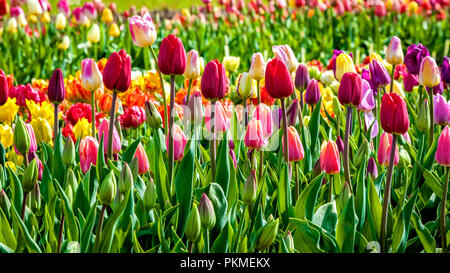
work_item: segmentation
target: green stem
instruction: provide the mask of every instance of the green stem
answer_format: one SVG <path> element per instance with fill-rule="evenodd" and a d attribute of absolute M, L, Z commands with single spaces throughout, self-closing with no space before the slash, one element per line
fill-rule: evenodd
<path fill-rule="evenodd" d="M 170 79 L 171 79 L 170 101 L 170 108 L 169 119 L 168 130 L 169 128 L 168 135 L 168 140 L 169 148 L 168 146 L 169 158 L 169 164 L 168 168 L 169 180 L 169 185 L 172 185 L 173 175 L 174 158 L 173 145 L 173 141 L 172 128 L 174 120 L 174 111 L 175 89 L 175 75 L 171 75 Z"/>
<path fill-rule="evenodd" d="M 26 204 L 29 193 L 30 192 L 25 192 L 24 195 L 22 204 L 21 217 L 22 221 L 24 221 L 25 213 Z"/>
<path fill-rule="evenodd" d="M 165 89 L 164 84 L 163 77 L 160 71 L 157 62 L 158 64 L 158 59 L 154 50 L 150 45 L 151 52 L 156 63 L 156 69 L 159 75 L 162 92 L 164 108 L 164 122 L 165 126 L 164 127 L 165 134 L 167 137 L 168 128 L 167 130 L 168 119 L 167 106 Z"/>
<path fill-rule="evenodd" d="M 285 98 L 281 98 L 283 99 L 280 99 L 282 108 L 283 129 L 284 145 L 284 155 L 286 164 L 290 165 L 289 164 L 289 148 L 288 135 L 287 118 L 286 113 Z"/>
<path fill-rule="evenodd" d="M 296 202 L 299 197 L 299 190 L 300 192 L 299 185 L 299 178 L 297 162 L 295 162 L 294 165 L 295 181 L 296 182 L 295 189 L 295 198 L 294 203 L 296 203 Z"/>
<path fill-rule="evenodd" d="M 56 140 L 58 133 L 59 128 L 57 127 L 59 127 L 58 120 L 58 104 L 56 103 L 54 103 L 54 142 L 56 142 Z"/>
<path fill-rule="evenodd" d="M 328 178 L 329 182 L 329 192 L 328 201 L 331 202 L 332 200 L 332 195 L 333 197 L 332 190 L 332 185 L 333 181 L 332 180 L 333 176 L 331 175 L 328 176 L 329 180 Z"/>
<path fill-rule="evenodd" d="M 64 214 L 62 214 L 62 218 L 61 219 L 59 235 L 58 240 L 58 244 L 57 253 L 60 253 L 61 249 L 62 235 L 63 235 L 64 225 L 65 218 Z"/>
<path fill-rule="evenodd" d="M 391 187 L 392 176 L 394 164 L 394 158 L 396 149 L 397 139 L 397 135 L 394 133 L 391 147 L 391 151 L 388 169 L 386 183 L 384 191 L 383 205 L 382 210 L 381 229 L 380 233 L 381 239 L 381 250 L 383 253 L 387 253 L 387 240 L 386 235 L 387 229 L 387 225 L 388 209 L 390 201 Z"/>
<path fill-rule="evenodd" d="M 209 229 L 205 228 L 204 229 L 204 240 L 205 242 L 204 253 L 209 253 L 210 251 L 209 233 Z"/>
<path fill-rule="evenodd" d="M 390 90 L 389 92 L 391 93 L 393 90 L 394 79 L 395 69 L 396 65 L 393 65 L 391 75 Z"/>
<path fill-rule="evenodd" d="M 92 116 L 91 123 L 92 133 L 92 137 L 96 138 L 96 133 L 95 135 L 96 130 L 95 121 L 95 93 L 93 90 L 91 93 L 91 112 Z"/>
<path fill-rule="evenodd" d="M 215 106 L 216 102 L 212 100 L 211 105 L 211 116 L 210 120 L 211 134 L 212 140 L 211 138 L 210 145 L 210 157 L 211 167 L 211 181 L 214 181 L 215 179 L 215 170 L 216 166 L 215 161 L 216 156 L 215 153 L 216 146 L 215 137 L 215 119 L 214 121 L 215 115 Z"/>
<path fill-rule="evenodd" d="M 347 109 L 346 127 L 345 131 L 344 142 L 343 156 L 344 172 L 346 182 L 351 186 L 351 180 L 349 164 L 349 144 L 350 128 L 352 120 L 352 111 L 353 109 L 349 106 Z"/>
<path fill-rule="evenodd" d="M 431 87 L 429 91 L 430 111 L 430 129 L 429 147 L 431 147 L 434 139 L 434 114 L 433 116 L 434 110 L 433 94 L 433 90 Z"/>
<path fill-rule="evenodd" d="M 102 231 L 102 227 L 104 218 L 105 211 L 106 209 L 106 205 L 102 205 L 101 213 L 100 214 L 99 223 L 98 223 L 96 235 L 94 245 L 94 251 L 98 252 L 98 245 L 100 240 L 100 236 Z"/>
<path fill-rule="evenodd" d="M 117 97 L 117 93 L 114 89 L 113 93 L 111 109 L 110 116 L 109 124 L 108 139 L 108 143 L 107 158 L 112 160 L 112 142 L 115 118 L 115 110 Z"/>
<path fill-rule="evenodd" d="M 444 167 L 445 169 L 445 182 L 443 190 L 442 201 L 441 201 L 440 222 L 441 235 L 442 247 L 442 253 L 446 253 L 447 244 L 446 235 L 446 205 L 448 189 L 449 179 L 449 173 L 450 167 Z"/>

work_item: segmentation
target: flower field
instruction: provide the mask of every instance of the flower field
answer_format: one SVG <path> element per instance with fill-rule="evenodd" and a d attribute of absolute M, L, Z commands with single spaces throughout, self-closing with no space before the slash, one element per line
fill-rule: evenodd
<path fill-rule="evenodd" d="M 0 0 L 0 253 L 447 253 L 450 245 L 449 184 L 450 154 L 450 27 L 449 0 L 408 0 L 366 1 L 358 0 L 199 1 L 190 8 L 150 10 L 144 6 L 138 10 L 130 2 L 125 10 L 98 0 L 76 4 L 67 0 L 51 3 L 46 0 Z"/>

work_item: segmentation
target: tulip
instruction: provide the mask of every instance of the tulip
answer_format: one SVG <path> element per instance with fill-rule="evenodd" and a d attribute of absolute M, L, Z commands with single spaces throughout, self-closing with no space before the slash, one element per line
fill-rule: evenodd
<path fill-rule="evenodd" d="M 392 135 L 385 132 L 383 132 L 380 139 L 379 147 L 377 155 L 378 161 L 380 165 L 388 166 L 389 164 L 389 158 L 391 154 L 391 152 L 393 137 Z M 395 147 L 394 163 L 394 166 L 398 164 L 399 160 L 399 154 L 398 147 Z"/>
<path fill-rule="evenodd" d="M 404 59 L 402 48 L 401 40 L 396 36 L 393 36 L 390 41 L 390 42 L 386 51 L 386 61 L 392 65 L 394 65 L 393 66 L 402 64 Z"/>
<path fill-rule="evenodd" d="M 374 109 L 375 108 L 375 104 L 374 93 L 370 86 L 369 82 L 363 79 L 361 82 L 362 97 L 360 103 L 357 107 L 357 110 L 362 111 L 370 111 Z"/>
<path fill-rule="evenodd" d="M 182 129 L 176 124 L 174 124 L 172 128 L 173 129 L 172 134 L 174 146 L 174 159 L 175 161 L 179 161 L 183 158 L 184 154 L 184 150 L 187 143 L 187 140 L 185 135 Z M 166 144 L 168 147 L 168 139 L 166 139 Z"/>
<path fill-rule="evenodd" d="M 310 79 L 308 69 L 306 65 L 302 64 L 300 64 L 296 70 L 295 79 L 294 84 L 295 82 L 295 88 L 299 90 L 300 90 L 300 104 L 302 110 L 303 108 L 303 92 L 307 87 L 309 85 Z"/>
<path fill-rule="evenodd" d="M 155 106 L 151 101 L 152 100 L 147 100 L 145 103 L 146 121 L 149 126 L 154 129 L 162 128 L 161 127 L 162 123 L 162 119 L 161 116 L 157 110 Z"/>
<path fill-rule="evenodd" d="M 99 145 L 96 139 L 90 136 L 87 136 L 81 140 L 79 147 L 79 156 L 81 168 L 84 174 L 88 172 L 91 166 L 91 164 L 96 165 L 97 161 L 97 156 Z"/>
<path fill-rule="evenodd" d="M 298 65 L 298 61 L 295 56 L 295 55 L 289 45 L 282 45 L 280 46 L 274 46 L 273 45 L 272 50 L 275 56 L 279 58 L 285 63 L 287 68 L 290 73 L 292 73 L 297 69 Z"/>
<path fill-rule="evenodd" d="M 162 40 L 158 57 L 158 65 L 159 69 L 163 74 L 168 75 L 181 75 L 185 72 L 186 62 L 186 53 L 182 41 L 174 35 L 170 34 Z"/>
<path fill-rule="evenodd" d="M 368 163 L 367 170 L 367 174 L 369 175 L 374 179 L 378 176 L 378 172 L 375 160 L 373 157 L 370 157 Z"/>
<path fill-rule="evenodd" d="M 104 118 L 100 124 L 98 131 L 98 138 L 100 141 L 103 137 L 103 146 L 104 152 L 106 155 L 107 151 L 107 148 L 109 132 L 109 125 L 110 121 L 106 118 Z M 112 149 L 113 154 L 117 154 L 120 152 L 121 148 L 121 141 L 120 137 L 116 128 L 114 126 L 114 131 L 112 135 L 113 137 L 113 151 Z"/>
<path fill-rule="evenodd" d="M 416 124 L 417 128 L 420 132 L 424 132 L 428 130 L 430 125 L 430 119 L 428 107 L 428 100 L 425 99 L 420 105 L 419 111 L 418 113 L 417 120 Z"/>
<path fill-rule="evenodd" d="M 188 105 L 190 112 L 190 119 L 192 123 L 197 125 L 197 124 L 201 125 L 203 119 L 205 114 L 204 108 L 202 102 L 202 98 L 201 93 L 197 91 L 198 92 L 193 93 L 190 100 Z"/>
<path fill-rule="evenodd" d="M 238 57 L 229 56 L 225 56 L 223 60 L 223 65 L 224 63 L 225 70 L 231 73 L 236 72 L 237 68 L 238 69 L 240 62 L 240 58 Z"/>
<path fill-rule="evenodd" d="M 382 98 L 381 106 L 380 111 L 380 119 L 381 125 L 384 131 L 390 134 L 403 134 L 408 131 L 409 125 L 409 121 L 406 103 L 399 95 L 393 92 L 394 93 L 385 93 Z"/>
<path fill-rule="evenodd" d="M 253 118 L 259 120 L 261 123 L 263 132 L 263 136 L 267 139 L 272 135 L 273 131 L 273 124 L 272 113 L 270 107 L 265 104 L 261 103 L 256 108 L 253 114 Z"/>
<path fill-rule="evenodd" d="M 299 104 L 297 99 L 294 99 L 291 104 L 287 109 L 286 116 L 287 114 L 287 118 L 288 126 L 294 126 L 297 124 L 297 120 L 299 115 Z M 282 113 L 281 112 L 281 111 L 278 112 L 280 117 Z M 279 126 L 280 122 L 278 124 Z M 278 109 L 280 110 L 282 109 Z M 279 121 L 279 118 L 278 120 Z"/>
<path fill-rule="evenodd" d="M 46 119 L 39 117 L 35 117 L 30 123 L 32 126 L 35 133 L 36 141 L 37 145 L 43 142 L 49 143 L 52 139 L 52 129 L 49 123 Z"/>
<path fill-rule="evenodd" d="M 39 15 L 43 13 L 43 11 L 41 6 L 38 0 L 27 0 L 27 5 L 28 11 L 30 14 Z"/>
<path fill-rule="evenodd" d="M 238 84 L 236 90 L 238 95 L 244 99 L 246 99 L 245 100 L 253 95 L 253 81 L 250 76 L 249 73 L 245 72 L 241 73 L 238 79 Z"/>
<path fill-rule="evenodd" d="M 415 75 L 419 74 L 419 72 L 422 61 L 425 57 L 430 55 L 428 50 L 426 47 L 419 43 L 418 45 L 412 44 L 408 47 L 404 62 L 407 68 L 408 72 Z"/>
<path fill-rule="evenodd" d="M 434 87 L 440 83 L 440 76 L 439 69 L 435 61 L 432 57 L 428 56 L 422 60 L 422 61 L 419 72 L 419 83 L 423 86 L 431 88 Z"/>
<path fill-rule="evenodd" d="M 244 203 L 249 204 L 253 203 L 254 199 L 255 200 L 258 187 L 256 181 L 257 183 L 255 172 L 255 170 L 252 170 L 249 175 L 243 186 L 242 198 L 244 202 Z"/>
<path fill-rule="evenodd" d="M 9 6 L 8 7 L 8 2 L 5 0 L 0 0 L 0 16 L 2 17 L 7 14 L 8 14 Z"/>
<path fill-rule="evenodd" d="M 149 163 L 148 158 L 143 145 L 140 143 L 139 143 L 134 156 L 138 161 L 138 165 L 139 167 L 138 171 L 140 175 L 144 174 L 144 173 L 148 172 L 149 168 Z"/>
<path fill-rule="evenodd" d="M 100 40 L 100 29 L 98 25 L 99 24 L 93 24 L 87 35 L 87 38 L 89 42 L 94 43 L 98 43 Z"/>
<path fill-rule="evenodd" d="M 356 70 L 351 57 L 345 53 L 342 53 L 337 56 L 336 60 L 335 71 L 335 76 L 336 80 L 340 81 L 345 73 L 350 72 L 356 73 Z"/>
<path fill-rule="evenodd" d="M 76 21 L 78 25 L 86 26 L 89 25 L 89 19 L 83 12 L 83 11 L 82 7 L 77 7 L 73 10 L 73 14 Z"/>
<path fill-rule="evenodd" d="M 22 179 L 22 185 L 23 191 L 27 194 L 34 188 L 38 180 L 39 171 L 37 162 L 37 158 L 34 158 L 26 168 Z M 26 199 L 26 198 L 27 197 L 23 198 Z"/>
<path fill-rule="evenodd" d="M 262 229 L 261 233 L 255 246 L 256 249 L 260 251 L 267 249 L 275 240 L 278 233 L 279 224 L 279 220 L 278 219 L 274 221 L 269 221 Z"/>
<path fill-rule="evenodd" d="M 66 16 L 62 13 L 58 13 L 58 15 L 56 17 L 55 22 L 55 26 L 57 30 L 63 30 L 66 26 Z"/>
<path fill-rule="evenodd" d="M 264 58 L 262 54 L 260 53 L 254 53 L 252 56 L 251 65 L 248 73 L 251 78 L 258 81 L 262 80 L 265 76 L 265 72 L 266 66 Z"/>
<path fill-rule="evenodd" d="M 362 90 L 361 86 L 362 84 L 361 77 L 356 73 L 351 72 L 349 73 L 345 73 L 342 77 L 338 92 L 338 97 L 339 101 L 342 105 L 349 106 L 353 106 L 358 107 L 361 101 L 362 94 Z"/>
<path fill-rule="evenodd" d="M 378 90 L 378 88 L 383 87 L 391 83 L 391 79 L 388 72 L 381 62 L 378 62 L 380 61 L 374 59 L 369 65 L 369 69 L 372 82 L 374 84 L 374 88 Z M 392 92 L 392 84 L 391 87 L 390 92 Z"/>
<path fill-rule="evenodd" d="M 304 151 L 300 137 L 297 131 L 294 126 L 289 126 L 288 130 L 289 152 L 289 161 L 294 161 L 294 162 L 302 160 L 304 156 Z M 284 140 L 283 143 L 283 148 L 284 146 Z"/>
<path fill-rule="evenodd" d="M 150 180 L 145 190 L 144 195 L 143 201 L 144 207 L 148 210 L 150 210 L 154 208 L 156 203 L 157 197 L 157 193 L 156 186 L 153 180 L 153 179 L 150 178 Z"/>
<path fill-rule="evenodd" d="M 447 102 L 445 98 L 442 95 L 438 94 L 434 96 L 433 95 L 434 105 L 434 122 L 437 124 L 441 125 L 445 125 L 450 124 L 450 101 Z"/>
<path fill-rule="evenodd" d="M 216 222 L 216 218 L 213 205 L 209 198 L 208 197 L 205 193 L 203 193 L 198 209 L 202 226 L 206 229 L 207 233 L 210 230 L 214 227 Z M 207 245 L 210 242 L 206 242 Z"/>
<path fill-rule="evenodd" d="M 61 0 L 57 3 L 57 7 L 59 12 L 64 14 L 67 18 L 70 14 L 70 10 L 68 0 Z"/>
<path fill-rule="evenodd" d="M 82 8 L 84 15 L 90 19 L 90 20 L 94 20 L 97 16 L 97 12 L 93 2 L 88 2 L 84 4 Z"/>
<path fill-rule="evenodd" d="M 7 28 L 6 29 L 8 33 L 17 33 L 17 22 L 16 18 L 13 17 L 8 20 Z"/>
<path fill-rule="evenodd" d="M 444 82 L 448 85 L 450 85 L 450 58 L 444 56 L 443 62 L 441 66 L 441 78 L 443 82 Z"/>
<path fill-rule="evenodd" d="M 194 49 L 190 51 L 187 53 L 186 67 L 184 74 L 185 77 L 191 80 L 193 80 L 199 77 L 201 73 L 200 60 L 198 52 Z"/>
<path fill-rule="evenodd" d="M 57 68 L 53 73 L 48 86 L 48 99 L 54 103 L 61 103 L 64 99 L 65 95 L 64 80 L 63 74 L 60 68 Z"/>
<path fill-rule="evenodd" d="M 267 65 L 265 75 L 265 79 L 266 89 L 268 93 L 271 97 L 276 98 L 283 99 L 281 98 L 289 97 L 293 92 L 293 84 L 290 77 L 290 74 L 287 67 L 283 61 L 280 58 L 276 57 L 270 61 Z"/>
<path fill-rule="evenodd" d="M 100 71 L 99 70 L 97 63 L 92 59 L 84 59 L 81 63 L 81 83 L 82 87 L 92 92 L 96 90 L 101 87 L 102 83 L 102 75 Z"/>
<path fill-rule="evenodd" d="M 64 35 L 62 38 L 61 42 L 59 44 L 58 42 L 57 48 L 60 50 L 67 50 L 70 46 L 70 38 L 68 36 Z"/>
<path fill-rule="evenodd" d="M 155 42 L 157 35 L 155 27 L 152 19 L 150 14 L 146 13 L 143 17 L 135 15 L 129 19 L 129 27 L 133 42 L 136 46 L 141 47 L 146 47 L 150 46 Z"/>
<path fill-rule="evenodd" d="M 324 171 L 328 174 L 336 174 L 340 172 L 340 161 L 339 154 L 337 146 L 335 142 L 331 140 L 327 141 L 329 142 L 325 141 L 322 144 L 320 156 L 320 166 L 322 170 L 323 171 Z"/>
<path fill-rule="evenodd" d="M 263 147 L 268 143 L 266 138 L 264 136 L 261 121 L 255 118 L 252 118 L 248 124 L 244 140 L 244 144 L 249 148 L 254 149 L 259 149 Z"/>
<path fill-rule="evenodd" d="M 114 19 L 113 14 L 111 10 L 111 9 L 108 8 L 104 8 L 101 15 L 101 19 L 104 23 L 108 24 L 112 23 Z"/>
<path fill-rule="evenodd" d="M 190 243 L 189 246 L 189 251 L 191 254 L 193 246 L 193 242 L 195 242 L 200 234 L 201 228 L 201 222 L 197 206 L 194 202 L 190 213 L 186 222 L 185 233 L 186 237 Z"/>
<path fill-rule="evenodd" d="M 411 92 L 412 91 L 414 87 L 419 85 L 418 76 L 415 75 L 410 73 L 406 73 L 406 74 L 403 79 L 405 91 L 407 92 Z"/>
<path fill-rule="evenodd" d="M 208 63 L 205 68 L 201 80 L 201 90 L 202 94 L 206 99 L 213 100 L 219 100 L 223 98 L 226 94 L 228 87 L 228 80 L 226 75 L 224 66 L 216 60 L 213 60 Z"/>
<path fill-rule="evenodd" d="M 117 24 L 116 23 L 112 23 L 109 28 L 108 31 L 108 35 L 114 38 L 116 38 L 120 36 L 120 30 Z"/>
<path fill-rule="evenodd" d="M 309 82 L 305 94 L 305 102 L 311 106 L 312 108 L 319 100 L 321 95 L 320 93 L 320 89 L 317 80 L 313 79 Z"/>
<path fill-rule="evenodd" d="M 3 106 L 7 102 L 9 95 L 9 91 L 8 80 L 3 70 L 0 69 L 0 106 Z"/>

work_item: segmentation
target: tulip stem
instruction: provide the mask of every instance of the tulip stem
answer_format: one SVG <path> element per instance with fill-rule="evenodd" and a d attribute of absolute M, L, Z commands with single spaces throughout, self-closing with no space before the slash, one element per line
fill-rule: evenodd
<path fill-rule="evenodd" d="M 433 88 L 428 88 L 431 90 L 429 90 L 430 112 L 430 132 L 429 147 L 431 147 L 434 140 L 434 117 L 433 115 L 434 111 L 433 92 Z"/>
<path fill-rule="evenodd" d="M 297 200 L 299 197 L 299 181 L 298 166 L 296 161 L 294 164 L 295 181 L 296 182 L 295 189 L 295 201 L 293 203 L 295 204 Z"/>
<path fill-rule="evenodd" d="M 328 177 L 329 182 L 328 180 L 329 184 L 329 192 L 328 201 L 331 202 L 332 202 L 332 195 L 333 197 L 332 190 L 332 186 L 333 180 L 332 182 L 333 177 L 334 176 L 330 175 Z"/>
<path fill-rule="evenodd" d="M 215 161 L 215 151 L 216 147 L 215 138 L 215 112 L 215 106 L 216 102 L 212 100 L 211 105 L 211 117 L 210 122 L 211 132 L 212 138 L 210 142 L 210 150 L 211 174 L 211 181 L 212 183 L 215 179 L 215 170 L 216 166 Z"/>
<path fill-rule="evenodd" d="M 62 214 L 60 226 L 59 236 L 58 240 L 58 244 L 57 253 L 60 253 L 61 249 L 61 245 L 63 232 L 64 228 L 65 215 L 63 214 Z"/>
<path fill-rule="evenodd" d="M 360 128 L 360 132 L 364 133 L 365 129 L 364 127 L 363 129 L 361 118 L 361 114 L 357 109 L 356 111 L 358 118 L 358 123 Z"/>
<path fill-rule="evenodd" d="M 96 129 L 95 124 L 95 93 L 93 90 L 91 93 L 91 110 L 92 118 L 91 116 L 92 133 L 92 137 L 95 138 L 96 138 L 96 134 L 95 133 Z"/>
<path fill-rule="evenodd" d="M 391 93 L 393 90 L 394 79 L 395 69 L 396 65 L 393 65 L 391 75 L 390 90 L 389 92 Z"/>
<path fill-rule="evenodd" d="M 346 124 L 344 140 L 343 158 L 345 179 L 347 183 L 351 186 L 351 180 L 349 164 L 349 140 L 350 130 L 352 119 L 352 113 L 353 109 L 349 106 L 348 108 L 347 106 L 347 113 Z"/>
<path fill-rule="evenodd" d="M 117 93 L 114 89 L 113 94 L 111 108 L 109 124 L 108 139 L 108 145 L 107 158 L 112 160 L 112 146 L 113 134 L 115 118 L 115 110 L 117 97 Z M 95 121 L 96 120 L 91 121 L 94 123 Z"/>
<path fill-rule="evenodd" d="M 56 140 L 58 133 L 58 104 L 56 103 L 54 103 L 54 143 L 55 141 L 54 145 L 56 144 Z"/>
<path fill-rule="evenodd" d="M 167 130 L 168 119 L 167 108 L 166 95 L 164 85 L 163 77 L 160 71 L 157 62 L 158 64 L 158 59 L 152 46 L 150 46 L 151 52 L 156 63 L 156 69 L 159 75 L 161 88 L 162 89 L 162 93 L 164 108 L 164 128 L 165 134 L 167 137 L 168 128 Z"/>
<path fill-rule="evenodd" d="M 102 227 L 104 218 L 105 211 L 107 206 L 103 204 L 102 207 L 98 224 L 97 229 L 94 245 L 94 251 L 95 251 L 99 252 L 98 247 L 99 242 L 100 240 L 100 236 L 102 231 Z"/>
<path fill-rule="evenodd" d="M 204 253 L 209 253 L 210 251 L 209 234 L 209 230 L 208 228 L 204 228 L 204 240 L 205 242 Z"/>
<path fill-rule="evenodd" d="M 260 87 L 260 83 L 258 79 L 257 81 L 257 92 L 258 104 L 261 104 L 261 100 Z"/>
<path fill-rule="evenodd" d="M 169 177 L 169 185 L 172 185 L 173 175 L 174 158 L 173 145 L 173 141 L 172 128 L 174 120 L 174 111 L 175 89 L 175 75 L 171 75 L 170 80 L 171 80 L 170 101 L 170 108 L 169 119 L 168 130 L 169 128 L 168 135 L 168 140 L 169 148 L 168 146 L 169 160 L 169 164 L 168 168 L 169 172 L 168 171 Z"/>
<path fill-rule="evenodd" d="M 446 253 L 447 244 L 446 235 L 446 205 L 448 189 L 449 179 L 449 173 L 450 167 L 444 167 L 445 169 L 445 182 L 443 190 L 442 201 L 441 200 L 440 223 L 441 234 L 442 246 L 442 253 Z"/>
<path fill-rule="evenodd" d="M 188 249 L 189 253 L 192 253 L 193 252 L 194 242 L 188 241 Z"/>
<path fill-rule="evenodd" d="M 394 164 L 394 158 L 396 149 L 397 139 L 397 135 L 393 133 L 393 138 L 392 142 L 391 151 L 388 169 L 386 183 L 384 191 L 383 205 L 382 210 L 381 229 L 380 233 L 381 239 L 381 250 L 383 253 L 387 253 L 387 239 L 386 237 L 387 227 L 388 207 L 390 202 L 391 186 L 392 176 Z"/>
<path fill-rule="evenodd" d="M 28 198 L 29 192 L 25 192 L 24 195 L 22 204 L 21 217 L 22 221 L 24 221 L 25 213 L 26 203 Z"/>
<path fill-rule="evenodd" d="M 284 146 L 284 153 L 285 161 L 289 166 L 289 150 L 288 133 L 287 118 L 286 113 L 285 98 L 282 98 L 280 99 L 282 108 L 283 128 Z"/>

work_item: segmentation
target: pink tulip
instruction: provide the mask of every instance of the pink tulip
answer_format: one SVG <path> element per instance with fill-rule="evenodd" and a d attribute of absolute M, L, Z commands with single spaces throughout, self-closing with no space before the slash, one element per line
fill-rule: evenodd
<path fill-rule="evenodd" d="M 229 129 L 230 125 L 230 120 L 227 118 L 225 109 L 221 102 L 217 101 L 215 104 L 214 121 L 214 131 L 217 132 L 223 132 Z M 210 120 L 211 118 L 211 103 L 208 103 L 205 110 L 205 125 L 208 130 L 211 130 Z"/>
<path fill-rule="evenodd" d="M 100 141 L 103 136 L 103 146 L 104 152 L 106 155 L 107 151 L 108 140 L 109 124 L 109 119 L 105 118 L 104 118 L 101 123 L 98 130 L 98 138 Z M 112 151 L 113 149 L 113 154 L 116 154 L 120 152 L 121 148 L 121 142 L 120 137 L 117 130 L 115 126 L 114 125 L 113 136 L 113 146 Z"/>
<path fill-rule="evenodd" d="M 149 170 L 149 162 L 144 148 L 142 144 L 140 142 L 135 153 L 134 158 L 136 158 L 138 159 L 139 169 L 138 171 L 140 175 L 141 175 L 145 173 Z"/>
<path fill-rule="evenodd" d="M 289 152 L 289 161 L 299 161 L 303 159 L 304 157 L 304 150 L 298 133 L 294 126 L 289 126 L 288 131 L 288 138 L 289 146 L 288 144 Z M 283 146 L 283 152 L 284 150 L 284 138 L 282 142 Z"/>
<path fill-rule="evenodd" d="M 448 126 L 446 126 L 442 132 L 438 140 L 437 148 L 435 156 L 436 162 L 440 165 L 445 167 L 449 167 L 450 165 L 450 130 Z"/>
<path fill-rule="evenodd" d="M 378 161 L 380 165 L 384 165 L 388 167 L 391 153 L 392 138 L 393 139 L 392 135 L 385 132 L 382 133 L 380 140 L 378 154 Z M 399 153 L 397 145 L 396 147 L 394 159 L 394 166 L 398 164 L 399 160 Z"/>
<path fill-rule="evenodd" d="M 244 140 L 244 144 L 249 148 L 256 149 L 258 149 L 266 145 L 267 145 L 267 140 L 264 136 L 261 121 L 258 120 L 254 118 L 252 118 L 249 123 L 247 127 L 247 129 Z"/>
<path fill-rule="evenodd" d="M 182 129 L 176 124 L 175 123 L 172 127 L 173 146 L 174 150 L 174 159 L 175 161 L 179 161 L 183 158 L 184 154 L 184 150 L 187 143 L 187 140 L 185 135 Z M 167 148 L 169 144 L 168 142 L 168 138 L 166 138 L 166 144 Z"/>
<path fill-rule="evenodd" d="M 268 139 L 269 138 L 270 138 L 273 132 L 273 127 L 272 112 L 269 106 L 263 103 L 260 103 L 256 108 L 253 114 L 253 118 L 257 119 L 258 120 L 262 123 L 262 128 L 264 137 Z"/>
<path fill-rule="evenodd" d="M 85 173 L 90 170 L 91 164 L 96 165 L 97 161 L 97 156 L 99 145 L 96 139 L 91 136 L 88 136 L 81 140 L 79 147 L 79 155 L 81 168 L 84 174 Z"/>

